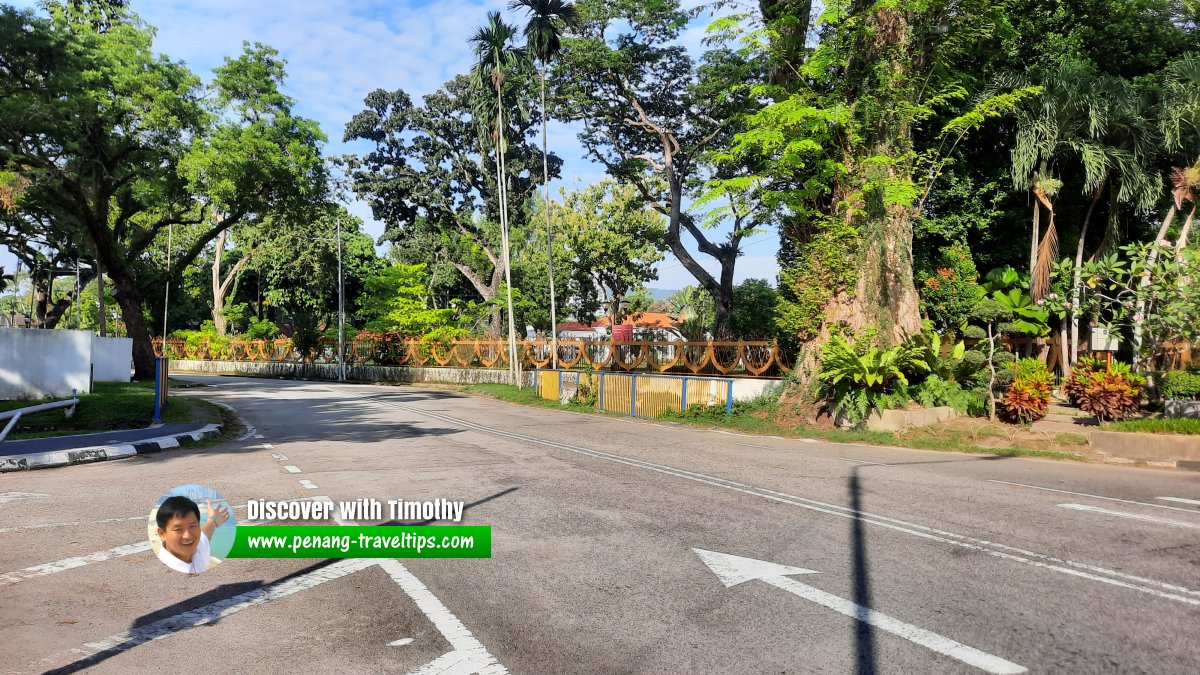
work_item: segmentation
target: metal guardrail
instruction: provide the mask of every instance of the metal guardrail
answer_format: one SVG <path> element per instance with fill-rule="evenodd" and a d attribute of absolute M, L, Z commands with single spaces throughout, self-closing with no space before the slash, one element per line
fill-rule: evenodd
<path fill-rule="evenodd" d="M 793 364 L 774 341 L 663 341 L 559 340 L 558 345 L 559 367 L 570 370 L 583 370 L 732 376 L 779 377 L 791 371 Z M 378 339 L 357 339 L 346 342 L 345 360 L 348 365 L 394 365 L 424 367 L 508 368 L 507 342 L 503 340 L 416 341 L 384 336 Z M 326 340 L 311 354 L 300 354 L 290 339 L 249 341 L 234 339 L 212 341 L 158 340 L 153 341 L 156 355 L 178 359 L 271 362 L 337 363 L 337 340 Z M 551 342 L 547 340 L 520 340 L 518 344 L 518 358 L 524 369 L 545 369 L 551 365 Z"/>
<path fill-rule="evenodd" d="M 12 418 L 0 433 L 0 441 L 4 440 L 23 414 L 31 414 L 64 407 L 69 408 L 66 412 L 66 417 L 71 417 L 74 412 L 75 406 L 79 403 L 79 399 L 75 398 L 66 400 L 34 405 L 2 412 L 0 412 L 0 420 L 7 418 Z"/>

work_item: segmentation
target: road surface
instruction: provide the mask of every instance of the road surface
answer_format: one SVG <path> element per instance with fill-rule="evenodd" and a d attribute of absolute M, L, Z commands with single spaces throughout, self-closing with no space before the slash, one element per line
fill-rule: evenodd
<path fill-rule="evenodd" d="M 212 386 L 187 391 L 228 405 L 252 426 L 238 442 L 89 465 L 0 476 L 0 670 L 7 672 L 216 672 L 629 673 L 1200 672 L 1200 473 L 784 440 L 526 407 L 431 389 L 230 378 L 196 378 Z M 146 543 L 147 516 L 157 496 L 184 482 L 214 486 L 235 506 L 250 500 L 457 499 L 468 503 L 463 523 L 492 526 L 493 556 L 478 560 L 226 560 L 204 575 L 185 577 L 159 564 Z"/>

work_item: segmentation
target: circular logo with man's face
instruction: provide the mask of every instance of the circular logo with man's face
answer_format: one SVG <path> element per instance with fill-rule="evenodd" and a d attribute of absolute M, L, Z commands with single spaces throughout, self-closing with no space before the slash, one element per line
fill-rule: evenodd
<path fill-rule="evenodd" d="M 152 551 L 164 565 L 175 571 L 188 574 L 199 574 L 220 563 L 231 550 L 235 537 L 236 525 L 230 505 L 212 488 L 194 484 L 176 486 L 159 498 L 149 516 L 148 536 Z"/>

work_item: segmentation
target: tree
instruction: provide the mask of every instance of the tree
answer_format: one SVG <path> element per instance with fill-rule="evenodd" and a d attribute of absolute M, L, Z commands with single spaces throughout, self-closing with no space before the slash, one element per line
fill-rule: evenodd
<path fill-rule="evenodd" d="M 530 16 L 524 30 L 527 48 L 539 63 L 540 107 L 542 123 L 543 179 L 545 201 L 550 203 L 546 102 L 546 65 L 560 53 L 562 37 L 565 29 L 575 24 L 579 20 L 574 4 L 560 0 L 513 0 L 508 7 L 514 10 L 523 10 Z M 547 254 L 548 275 L 549 283 L 552 367 L 558 369 L 557 329 L 557 303 L 553 259 L 554 243 L 549 209 L 544 209 L 546 218 Z"/>
<path fill-rule="evenodd" d="M 579 1 L 581 24 L 574 37 L 565 40 L 563 53 L 556 66 L 554 99 L 559 116 L 585 123 L 579 138 L 590 157 L 604 165 L 612 178 L 637 188 L 646 203 L 667 218 L 665 240 L 670 251 L 715 299 L 717 326 L 724 326 L 732 307 L 734 269 L 743 238 L 754 229 L 755 217 L 734 227 L 723 241 L 713 241 L 705 232 L 704 221 L 693 216 L 683 205 L 686 199 L 699 193 L 711 164 L 709 153 L 721 148 L 737 130 L 743 115 L 757 105 L 746 85 L 765 78 L 765 62 L 728 49 L 711 49 L 697 66 L 677 39 L 694 13 L 683 10 L 677 0 L 652 3 L 598 0 Z M 718 277 L 709 272 L 689 249 L 686 238 L 691 238 L 700 252 L 716 260 L 722 269 Z"/>
<path fill-rule="evenodd" d="M 361 299 L 362 314 L 369 320 L 365 328 L 378 332 L 396 331 L 410 338 L 420 338 L 439 329 L 453 326 L 455 311 L 448 309 L 429 308 L 429 277 L 423 264 L 409 265 L 401 263 L 396 263 L 365 279 L 365 291 Z"/>
<path fill-rule="evenodd" d="M 630 292 L 656 277 L 655 264 L 662 260 L 664 223 L 661 215 L 643 205 L 636 188 L 604 179 L 599 183 L 578 191 L 564 191 L 561 205 L 553 205 L 560 212 L 555 219 L 563 225 L 564 237 L 571 260 L 571 293 L 577 303 L 577 316 L 589 315 L 598 307 L 604 307 L 614 326 L 621 322 L 626 308 L 625 299 Z"/>
<path fill-rule="evenodd" d="M 504 289 L 503 241 L 500 233 L 501 203 L 492 143 L 476 131 L 477 97 L 466 77 L 459 76 L 422 100 L 423 105 L 415 106 L 405 92 L 376 90 L 365 98 L 366 107 L 346 125 L 345 140 L 367 140 L 374 148 L 363 156 L 344 158 L 354 191 L 371 205 L 373 216 L 385 224 L 383 238 L 404 251 L 402 262 L 440 262 L 455 269 L 489 309 L 491 334 L 500 335 L 502 312 L 494 300 Z M 536 165 L 543 163 L 539 150 L 529 141 L 536 132 L 536 118 L 516 117 L 511 123 L 505 166 L 510 193 L 506 213 L 514 233 L 510 244 L 518 261 L 524 259 L 523 246 L 532 240 L 523 233 L 530 218 L 526 206 L 538 189 Z M 506 105 L 519 108 L 525 101 L 518 87 L 505 88 Z M 551 178 L 557 177 L 562 160 L 552 154 L 547 159 Z M 440 270 L 430 267 L 437 278 Z M 442 278 L 445 287 L 453 286 Z"/>
<path fill-rule="evenodd" d="M 485 129 L 490 127 L 496 156 L 496 173 L 500 203 L 500 227 L 503 249 L 502 253 L 508 308 L 508 319 L 509 365 L 511 384 L 519 386 L 515 330 L 515 319 L 513 315 L 512 287 L 508 221 L 507 176 L 505 168 L 506 128 L 504 121 L 504 89 L 506 74 L 517 69 L 525 53 L 511 44 L 516 34 L 516 28 L 504 22 L 498 12 L 490 12 L 486 26 L 478 29 L 471 41 L 474 47 L 476 63 L 472 71 L 472 82 L 477 90 L 482 90 L 488 81 L 496 92 L 496 115 L 493 125 L 488 125 L 483 115 L 477 118 Z"/>
<path fill-rule="evenodd" d="M 139 261 L 163 230 L 174 224 L 209 222 L 209 212 L 216 208 L 223 216 L 203 231 L 175 263 L 188 265 L 223 231 L 239 222 L 322 194 L 327 186 L 319 146 L 324 139 L 315 123 L 292 115 L 291 100 L 279 93 L 284 71 L 276 53 L 265 45 L 246 46 L 242 56 L 225 61 L 208 92 L 184 65 L 151 53 L 152 31 L 125 8 L 104 2 L 104 21 L 96 21 L 92 3 L 73 3 L 90 9 L 82 14 L 60 3 L 48 2 L 49 19 L 7 8 L 0 9 L 0 56 L 6 71 L 0 84 L 0 170 L 17 172 L 29 179 L 28 212 L 49 217 L 41 222 L 45 238 L 60 249 L 88 249 L 109 277 L 129 335 L 134 341 L 135 377 L 142 379 L 153 377 L 153 353 L 138 280 Z"/>
<path fill-rule="evenodd" d="M 738 339 L 769 339 L 775 336 L 776 330 L 774 318 L 777 292 L 766 279 L 747 279 L 735 287 L 733 309 L 729 323 L 729 331 Z"/>

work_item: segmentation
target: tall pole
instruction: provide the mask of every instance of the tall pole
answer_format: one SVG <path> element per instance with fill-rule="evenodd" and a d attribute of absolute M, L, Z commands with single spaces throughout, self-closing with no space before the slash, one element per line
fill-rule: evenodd
<path fill-rule="evenodd" d="M 173 224 L 169 224 L 168 233 L 167 264 L 167 277 L 165 287 L 164 305 L 163 328 L 162 334 L 164 355 L 165 355 L 165 343 L 167 336 L 167 328 L 169 305 L 169 291 L 171 276 L 172 249 L 173 247 Z"/>
<path fill-rule="evenodd" d="M 341 218 L 337 217 L 337 245 L 338 267 L 338 348 L 339 382 L 344 382 L 346 378 L 345 373 L 344 350 L 344 298 L 342 258 Z"/>
<path fill-rule="evenodd" d="M 550 191 L 548 176 L 548 156 L 547 121 L 545 95 L 545 71 L 546 65 L 543 60 L 540 74 L 541 84 L 541 101 L 542 123 L 544 186 L 545 194 L 544 207 L 546 214 L 546 225 L 548 248 L 548 263 L 550 302 L 552 355 L 552 368 L 558 370 L 558 355 L 557 332 L 555 280 L 553 261 L 553 237 L 551 224 Z"/>
<path fill-rule="evenodd" d="M 81 329 L 81 297 L 82 293 L 80 269 L 78 257 L 76 260 L 76 284 L 74 298 L 77 311 L 77 321 L 76 330 Z"/>
<path fill-rule="evenodd" d="M 507 187 L 506 170 L 503 147 L 504 143 L 504 133 L 501 86 L 497 82 L 498 108 L 498 130 L 497 139 L 500 162 L 500 191 L 502 243 L 507 295 L 510 380 L 512 385 L 520 387 L 520 382 L 515 337 L 515 320 L 513 312 L 510 255 L 507 206 Z"/>

